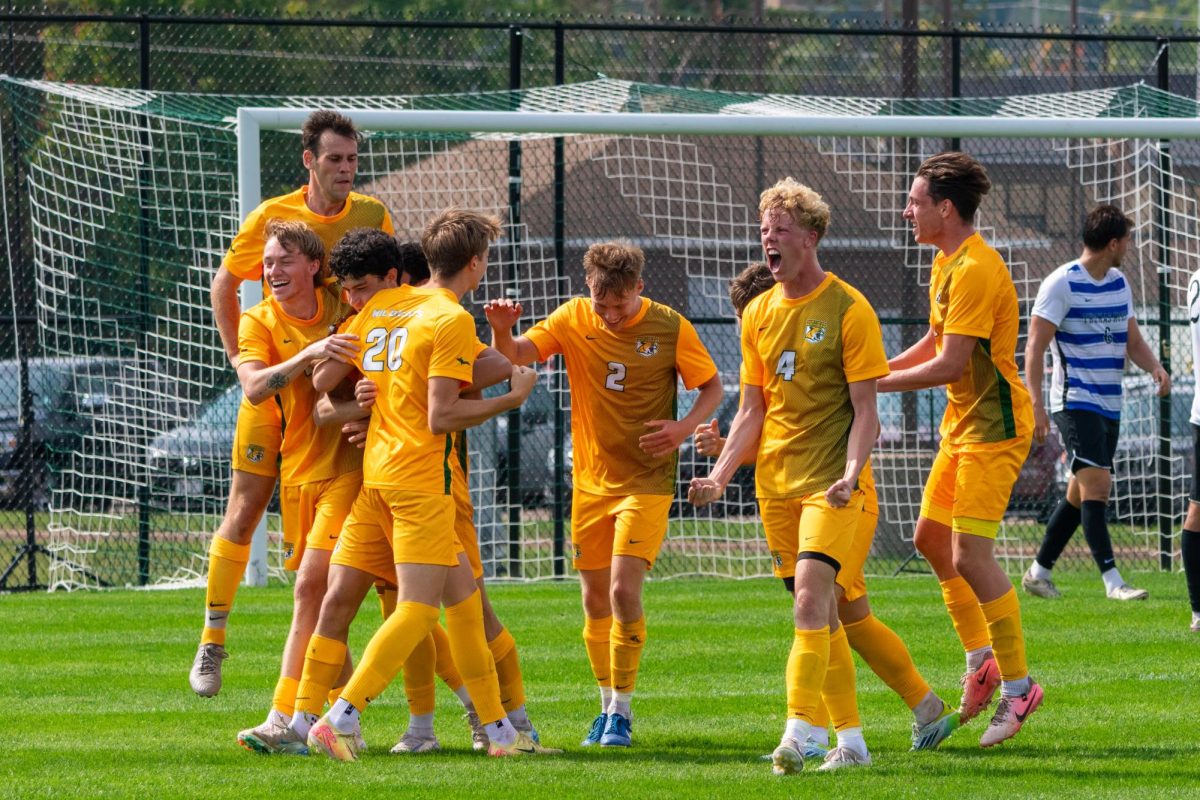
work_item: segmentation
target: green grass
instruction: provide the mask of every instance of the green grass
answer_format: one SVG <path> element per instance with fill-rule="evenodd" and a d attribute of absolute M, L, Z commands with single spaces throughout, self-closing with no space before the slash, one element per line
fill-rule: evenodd
<path fill-rule="evenodd" d="M 1200 670 L 1200 636 L 1189 634 L 1182 576 L 1152 573 L 1135 576 L 1152 594 L 1147 603 L 1119 604 L 1105 600 L 1095 575 L 1061 575 L 1067 597 L 1057 602 L 1023 599 L 1029 661 L 1046 691 L 1046 703 L 1016 739 L 988 752 L 976 746 L 986 719 L 974 721 L 933 753 L 907 753 L 910 715 L 902 703 L 860 664 L 860 707 L 876 766 L 865 770 L 777 779 L 758 757 L 777 743 L 785 717 L 783 671 L 790 640 L 788 601 L 777 581 L 676 580 L 647 585 L 649 637 L 636 699 L 635 748 L 620 753 L 576 747 L 596 711 L 596 697 L 580 639 L 579 590 L 571 583 L 495 586 L 492 599 L 520 646 L 532 714 L 547 744 L 567 747 L 561 758 L 498 761 L 473 755 L 453 697 L 440 689 L 437 727 L 445 753 L 407 759 L 386 754 L 405 721 L 402 689 L 394 685 L 365 715 L 364 732 L 374 748 L 357 764 L 253 755 L 235 746 L 236 731 L 261 721 L 268 707 L 291 603 L 287 588 L 242 589 L 231 624 L 225 687 L 216 699 L 197 699 L 186 686 L 204 599 L 200 591 L 0 595 L 0 701 L 7 712 L 0 766 L 0 797 L 365 797 L 495 797 L 519 799 L 576 797 L 948 797 L 1195 797 L 1200 783 L 1195 724 Z M 956 702 L 962 657 L 932 577 L 922 575 L 873 581 L 874 610 L 905 638 L 928 681 Z M 379 617 L 373 605 L 366 605 L 351 642 L 358 654 Z"/>

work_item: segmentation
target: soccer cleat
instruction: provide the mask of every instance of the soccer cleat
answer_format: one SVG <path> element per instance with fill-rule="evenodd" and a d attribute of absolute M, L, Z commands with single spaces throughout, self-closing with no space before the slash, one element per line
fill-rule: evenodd
<path fill-rule="evenodd" d="M 805 741 L 802 751 L 805 759 L 814 759 L 823 760 L 829 752 L 828 748 L 810 738 Z"/>
<path fill-rule="evenodd" d="M 540 737 L 538 732 L 531 722 L 526 719 L 520 724 L 516 723 L 512 723 L 516 730 L 527 733 L 534 742 L 540 744 Z"/>
<path fill-rule="evenodd" d="M 941 713 L 935 720 L 922 726 L 914 722 L 912 728 L 912 751 L 937 749 L 941 743 L 951 735 L 960 725 L 960 719 L 958 711 L 943 702 L 943 709 Z"/>
<path fill-rule="evenodd" d="M 839 746 L 830 751 L 817 771 L 830 771 L 852 767 L 869 766 L 872 762 L 869 754 L 861 754 L 852 748 Z"/>
<path fill-rule="evenodd" d="M 1148 599 L 1148 591 L 1144 589 L 1139 589 L 1124 583 L 1120 585 L 1106 590 L 1107 598 L 1121 601 L 1140 600 L 1144 600 Z"/>
<path fill-rule="evenodd" d="M 993 655 L 989 653 L 984 661 L 976 670 L 965 673 L 960 681 L 963 688 L 963 694 L 959 712 L 960 717 L 959 724 L 964 725 L 986 709 L 990 704 L 995 693 L 1001 682 L 1001 678 Z"/>
<path fill-rule="evenodd" d="M 317 751 L 335 760 L 346 761 L 356 761 L 359 751 L 358 743 L 361 739 L 357 733 L 343 733 L 339 731 L 323 717 L 313 727 L 308 734 L 307 741 L 310 752 Z"/>
<path fill-rule="evenodd" d="M 222 684 L 221 675 L 221 662 L 229 656 L 222 645 L 209 643 L 199 645 L 189 676 L 190 686 L 195 693 L 202 697 L 212 697 L 218 694 Z"/>
<path fill-rule="evenodd" d="M 496 743 L 490 743 L 488 751 L 489 756 L 498 757 L 533 755 L 554 755 L 561 754 L 562 750 L 544 747 L 532 739 L 528 732 L 518 730 L 516 740 L 510 745 L 506 746 Z"/>
<path fill-rule="evenodd" d="M 1061 597 L 1061 593 L 1050 578 L 1041 579 L 1033 577 L 1031 571 L 1027 571 L 1023 574 L 1021 582 L 1022 587 L 1026 593 L 1047 599 L 1057 599 Z"/>
<path fill-rule="evenodd" d="M 580 744 L 585 747 L 599 744 L 602 736 L 607 725 L 607 714 L 601 712 L 593 721 L 591 728 L 588 734 Z"/>
<path fill-rule="evenodd" d="M 391 748 L 390 752 L 394 754 L 421 754 L 433 752 L 440 750 L 440 744 L 436 736 L 432 734 L 427 737 L 415 734 L 407 730 L 396 745 Z"/>
<path fill-rule="evenodd" d="M 1028 717 L 1042 704 L 1043 692 L 1040 686 L 1031 680 L 1029 689 L 1022 696 L 1003 696 L 999 702 L 998 707 L 980 741 L 981 747 L 989 747 L 1000 743 L 1014 736 L 1020 729 Z"/>
<path fill-rule="evenodd" d="M 1190 632 L 1196 633 L 1200 633 L 1200 617 L 1194 617 L 1191 623 L 1189 628 Z"/>
<path fill-rule="evenodd" d="M 799 743 L 794 738 L 785 738 L 771 755 L 773 775 L 781 776 L 801 773 L 804 767 L 805 757 L 801 751 Z"/>
<path fill-rule="evenodd" d="M 631 733 L 632 727 L 631 720 L 618 713 L 607 714 L 607 720 L 604 731 L 600 738 L 599 743 L 602 747 L 631 747 Z"/>
<path fill-rule="evenodd" d="M 273 719 L 270 719 L 258 726 L 241 731 L 237 737 L 238 744 L 247 750 L 263 754 L 273 754 L 277 753 L 297 755 L 308 755 L 308 748 L 305 741 L 297 732 Z"/>
<path fill-rule="evenodd" d="M 490 740 L 483 725 L 478 716 L 474 711 L 470 711 L 463 715 L 471 729 L 472 749 L 477 752 L 484 752 L 488 751 L 490 744 Z"/>

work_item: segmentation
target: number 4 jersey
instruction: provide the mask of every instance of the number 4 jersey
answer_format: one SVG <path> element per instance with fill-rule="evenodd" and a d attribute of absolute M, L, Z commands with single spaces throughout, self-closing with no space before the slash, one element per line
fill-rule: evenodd
<path fill-rule="evenodd" d="M 446 289 L 402 287 L 380 290 L 342 329 L 359 337 L 361 349 L 357 363 L 364 377 L 376 383 L 379 393 L 371 416 L 364 459 L 364 487 L 376 489 L 397 489 L 424 494 L 449 494 L 454 443 L 450 434 L 434 435 L 428 427 L 428 388 L 431 377 L 451 378 L 467 385 L 471 380 L 477 342 L 474 322 L 451 291 Z"/>
<path fill-rule="evenodd" d="M 617 331 L 609 329 L 594 311 L 588 298 L 573 298 L 562 305 L 546 319 L 526 331 L 525 336 L 536 345 L 540 361 L 560 352 L 564 355 L 570 388 L 574 487 L 597 495 L 654 494 L 675 494 L 677 454 L 656 458 L 640 450 L 638 438 L 657 429 L 644 424 L 651 420 L 675 419 L 678 377 L 689 390 L 709 381 L 717 372 L 715 364 L 689 321 L 669 307 L 642 297 L 640 311 Z"/>
<path fill-rule="evenodd" d="M 889 370 L 878 319 L 864 295 L 829 272 L 819 286 L 807 295 L 794 299 L 785 298 L 779 284 L 754 299 L 744 311 L 742 322 L 742 382 L 763 388 L 766 410 L 756 468 L 757 495 L 762 498 L 799 497 L 825 490 L 844 475 L 850 427 L 854 417 L 848 384 L 883 377 Z"/>

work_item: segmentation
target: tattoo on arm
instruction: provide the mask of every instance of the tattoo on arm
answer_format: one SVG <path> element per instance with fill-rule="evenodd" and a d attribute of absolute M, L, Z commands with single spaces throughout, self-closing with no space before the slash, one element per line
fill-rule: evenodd
<path fill-rule="evenodd" d="M 287 386 L 291 377 L 284 373 L 280 372 L 272 375 L 268 378 L 267 384 L 268 388 L 274 391 L 277 391 Z"/>

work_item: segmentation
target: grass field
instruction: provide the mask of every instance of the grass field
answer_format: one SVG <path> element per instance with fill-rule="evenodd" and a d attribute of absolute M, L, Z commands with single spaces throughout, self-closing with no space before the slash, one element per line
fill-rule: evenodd
<path fill-rule="evenodd" d="M 260 722 L 268 707 L 290 606 L 288 588 L 242 589 L 232 619 L 224 688 L 218 698 L 203 700 L 191 694 L 186 681 L 199 630 L 203 594 L 199 591 L 0 595 L 0 699 L 7 714 L 0 755 L 0 798 L 67 797 L 438 797 L 542 798 L 613 797 L 996 797 L 1180 798 L 1200 796 L 1197 711 L 1200 694 L 1200 636 L 1187 633 L 1187 607 L 1182 575 L 1136 574 L 1135 579 L 1152 593 L 1147 603 L 1119 604 L 1104 599 L 1095 575 L 1062 575 L 1063 601 L 1023 601 L 1030 663 L 1046 694 L 1045 704 L 1016 739 L 987 752 L 976 746 L 987 719 L 977 719 L 933 753 L 908 753 L 910 715 L 900 700 L 859 664 L 860 707 L 876 765 L 869 769 L 777 779 L 758 757 L 776 745 L 785 715 L 783 671 L 790 640 L 788 599 L 776 581 L 681 580 L 652 583 L 647 588 L 649 639 L 635 706 L 635 747 L 625 752 L 577 748 L 598 704 L 582 648 L 577 588 L 571 583 L 496 586 L 493 603 L 520 643 L 531 713 L 545 743 L 567 748 L 559 758 L 500 761 L 473 754 L 453 696 L 440 689 L 437 726 L 444 753 L 404 759 L 387 753 L 406 720 L 402 689 L 395 685 L 364 716 L 364 733 L 373 748 L 359 763 L 252 755 L 234 744 L 237 730 Z M 928 681 L 954 702 L 963 661 L 932 577 L 921 575 L 873 581 L 875 611 L 905 638 Z M 357 653 L 376 624 L 378 612 L 367 604 L 352 637 Z"/>

